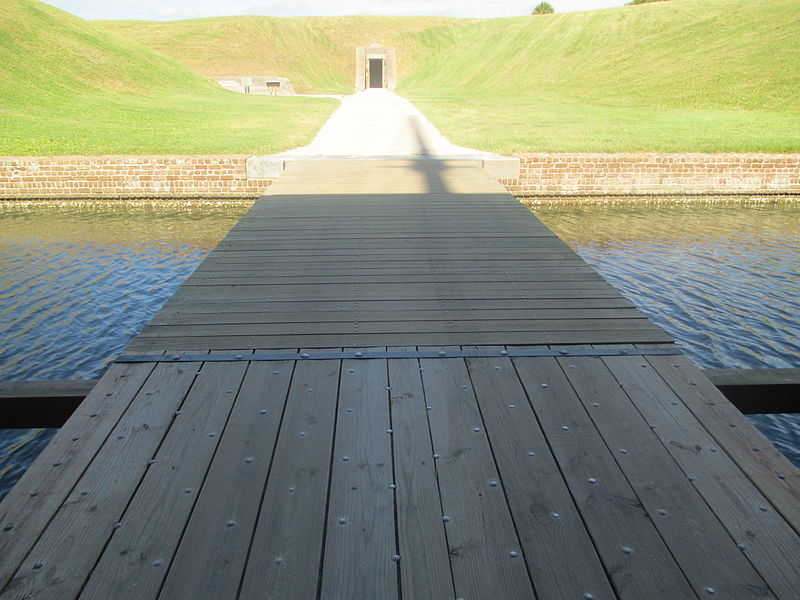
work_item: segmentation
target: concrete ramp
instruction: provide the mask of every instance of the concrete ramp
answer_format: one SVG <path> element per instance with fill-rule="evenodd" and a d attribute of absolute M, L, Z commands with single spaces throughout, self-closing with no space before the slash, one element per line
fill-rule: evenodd
<path fill-rule="evenodd" d="M 386 89 L 371 89 L 343 98 L 341 106 L 332 116 L 309 145 L 276 155 L 251 158 L 248 162 L 248 178 L 277 178 L 284 172 L 287 163 L 304 160 L 328 158 L 343 159 L 430 159 L 466 160 L 481 165 L 494 178 L 517 178 L 519 171 L 519 160 L 452 144 L 410 101 Z"/>

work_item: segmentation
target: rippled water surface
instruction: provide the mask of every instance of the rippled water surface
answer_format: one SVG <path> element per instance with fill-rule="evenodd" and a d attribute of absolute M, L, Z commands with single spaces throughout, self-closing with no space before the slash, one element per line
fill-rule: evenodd
<path fill-rule="evenodd" d="M 246 203 L 134 203 L 124 202 L 64 203 L 0 202 L 0 380 L 69 379 L 97 379 L 106 367 L 149 320 L 248 208 Z M 0 430 L 0 498 L 54 434 L 55 430 Z"/>
<path fill-rule="evenodd" d="M 788 201 L 768 204 L 707 203 L 699 204 L 668 202 L 661 203 L 578 206 L 533 206 L 532 211 L 628 298 L 677 340 L 678 345 L 702 368 L 771 368 L 800 367 L 800 203 Z M 796 465 L 800 466 L 800 415 L 747 415 Z"/>

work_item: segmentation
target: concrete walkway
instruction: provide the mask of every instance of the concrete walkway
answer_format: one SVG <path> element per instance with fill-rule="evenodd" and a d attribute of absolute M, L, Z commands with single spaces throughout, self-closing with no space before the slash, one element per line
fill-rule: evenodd
<path fill-rule="evenodd" d="M 343 98 L 340 108 L 331 116 L 310 145 L 289 151 L 284 155 L 297 157 L 376 158 L 414 157 L 423 156 L 441 158 L 483 158 L 496 155 L 451 144 L 410 101 L 386 89 L 371 89 Z"/>
<path fill-rule="evenodd" d="M 452 144 L 410 101 L 386 89 L 371 89 L 342 98 L 341 105 L 320 130 L 311 144 L 276 155 L 252 157 L 248 162 L 248 178 L 271 179 L 282 175 L 288 163 L 305 160 L 334 159 L 422 159 L 427 158 L 477 161 L 495 178 L 517 178 L 519 170 L 519 160 Z"/>

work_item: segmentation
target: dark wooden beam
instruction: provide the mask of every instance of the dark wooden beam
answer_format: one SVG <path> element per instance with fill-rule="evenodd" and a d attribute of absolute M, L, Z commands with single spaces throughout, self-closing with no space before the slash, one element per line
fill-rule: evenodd
<path fill-rule="evenodd" d="M 800 413 L 800 368 L 784 368 L 780 369 L 715 369 L 702 371 L 712 382 L 740 411 L 747 414 Z"/>
<path fill-rule="evenodd" d="M 60 427 L 72 413 L 96 384 L 97 380 L 81 380 L 77 381 L 28 381 L 0 382 L 0 428 Z M 710 369 L 702 371 L 740 411 L 747 414 L 800 413 L 800 368 L 780 369 Z"/>
<path fill-rule="evenodd" d="M 80 380 L 76 381 L 26 381 L 0 382 L 0 428 L 55 427 L 61 427 L 95 385 L 97 380 Z"/>

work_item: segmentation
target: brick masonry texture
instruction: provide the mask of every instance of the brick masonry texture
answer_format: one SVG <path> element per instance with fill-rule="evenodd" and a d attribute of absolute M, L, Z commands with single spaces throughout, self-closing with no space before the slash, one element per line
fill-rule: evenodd
<path fill-rule="evenodd" d="M 518 179 L 500 181 L 510 192 L 517 195 L 717 194 L 758 193 L 800 193 L 800 154 L 773 155 L 767 154 L 663 154 L 649 153 L 643 154 L 535 153 L 521 153 L 516 155 L 520 160 L 520 175 Z"/>
<path fill-rule="evenodd" d="M 655 154 L 523 153 L 517 155 L 521 162 L 519 178 L 499 180 L 512 193 L 519 196 L 551 195 L 724 194 L 751 193 L 800 193 L 800 154 L 775 155 L 757 154 Z M 51 157 L 0 157 L 0 199 L 25 198 L 199 198 L 254 198 L 264 193 L 272 182 L 268 179 L 248 180 L 246 173 L 247 154 L 223 156 L 73 156 Z"/>
<path fill-rule="evenodd" d="M 200 197 L 253 198 L 263 195 L 272 180 L 248 180 L 246 172 L 247 155 L 226 156 L 71 156 L 49 157 L 0 157 L 0 199 L 23 198 L 126 198 L 145 197 L 196 198 Z"/>

